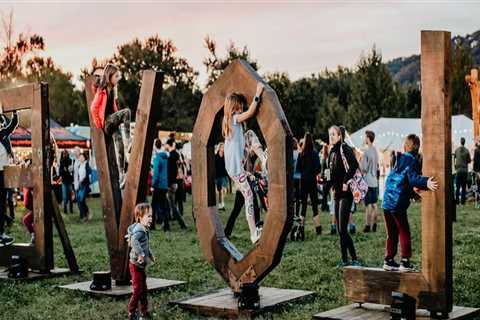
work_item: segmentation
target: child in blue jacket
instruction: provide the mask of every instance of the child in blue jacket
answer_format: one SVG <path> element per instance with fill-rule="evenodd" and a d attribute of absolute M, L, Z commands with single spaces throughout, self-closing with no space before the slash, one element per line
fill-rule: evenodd
<path fill-rule="evenodd" d="M 384 217 L 387 234 L 386 246 L 385 251 L 384 270 L 389 271 L 394 271 L 409 272 L 414 270 L 410 260 L 412 254 L 410 229 L 407 217 L 407 210 L 410 204 L 410 200 L 414 193 L 414 188 L 435 191 L 438 187 L 437 181 L 432 177 L 426 177 L 421 175 L 421 167 L 417 157 L 420 146 L 420 138 L 414 134 L 407 135 L 404 145 L 404 153 L 398 153 L 395 157 L 394 163 L 386 180 L 385 190 L 383 200 Z M 400 265 L 395 262 L 394 258 L 397 252 L 398 242 L 400 238 L 400 252 L 401 258 Z"/>

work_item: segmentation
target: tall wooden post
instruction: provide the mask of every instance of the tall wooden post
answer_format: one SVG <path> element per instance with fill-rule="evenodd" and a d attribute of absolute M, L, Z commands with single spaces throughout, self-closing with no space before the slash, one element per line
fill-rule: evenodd
<path fill-rule="evenodd" d="M 87 105 L 91 129 L 91 136 L 98 176 L 104 224 L 107 241 L 107 246 L 110 259 L 112 275 L 116 274 L 115 270 L 119 263 L 114 258 L 118 256 L 117 249 L 117 240 L 119 217 L 122 204 L 122 199 L 119 184 L 118 166 L 115 155 L 115 147 L 112 137 L 104 134 L 103 130 L 95 127 L 90 108 L 91 103 L 94 97 L 94 93 L 92 89 L 93 77 L 88 77 L 85 84 Z"/>
<path fill-rule="evenodd" d="M 452 282 L 452 217 L 453 203 L 451 171 L 451 42 L 450 32 L 438 31 L 421 31 L 421 75 L 422 97 L 422 124 L 423 174 L 427 176 L 434 176 L 439 184 L 439 189 L 435 192 L 426 192 L 422 198 L 422 274 L 429 284 L 432 294 L 437 296 L 437 304 L 442 312 L 447 313 L 452 310 L 453 297 Z"/>
<path fill-rule="evenodd" d="M 150 168 L 156 125 L 160 117 L 160 106 L 163 81 L 164 77 L 163 73 L 148 70 L 143 72 L 142 83 L 137 109 L 136 118 L 135 134 L 132 149 L 129 160 L 129 166 L 127 174 L 119 225 L 117 241 L 120 263 L 120 274 L 124 279 L 128 277 L 128 248 L 127 243 L 124 237 L 127 232 L 127 228 L 134 220 L 134 209 L 137 204 L 147 200 L 148 186 L 147 180 Z"/>
<path fill-rule="evenodd" d="M 53 252 L 53 232 L 52 217 L 51 192 L 50 183 L 44 183 L 44 181 L 50 181 L 50 166 L 47 153 L 47 146 L 50 140 L 49 120 L 48 116 L 49 112 L 48 97 L 48 85 L 44 83 L 34 86 L 34 92 L 31 119 L 31 124 L 32 136 L 32 158 L 33 186 L 34 190 L 33 194 L 34 218 L 34 225 L 36 238 L 35 245 L 36 252 L 39 258 L 42 268 L 41 272 L 49 272 L 54 267 Z"/>
<path fill-rule="evenodd" d="M 110 265 L 112 277 L 118 283 L 123 283 L 129 279 L 128 268 L 128 247 L 124 238 L 129 224 L 133 223 L 134 217 L 134 207 L 140 202 L 146 201 L 148 186 L 147 181 L 155 135 L 154 130 L 160 115 L 160 102 L 163 80 L 163 73 L 149 70 L 143 71 L 142 83 L 136 117 L 136 122 L 134 138 L 130 155 L 125 187 L 123 195 L 123 199 L 119 188 L 118 169 L 114 144 L 111 136 L 106 135 L 102 129 L 96 128 L 89 109 L 90 124 L 92 128 L 92 140 L 99 177 L 99 183 L 107 242 L 110 258 Z M 87 105 L 89 108 L 94 97 L 93 90 L 90 90 L 93 79 L 89 78 L 86 83 Z"/>
<path fill-rule="evenodd" d="M 471 69 L 470 75 L 466 75 L 465 79 L 470 89 L 471 96 L 472 112 L 473 123 L 474 141 L 476 143 L 478 142 L 479 130 L 479 124 L 480 118 L 479 120 L 480 97 L 479 85 L 478 76 L 478 69 Z"/>

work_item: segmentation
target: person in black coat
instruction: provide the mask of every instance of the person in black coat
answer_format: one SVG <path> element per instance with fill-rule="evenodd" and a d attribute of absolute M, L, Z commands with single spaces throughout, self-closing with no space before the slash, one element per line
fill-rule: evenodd
<path fill-rule="evenodd" d="M 339 265 L 344 266 L 349 265 L 347 250 L 349 252 L 352 260 L 351 265 L 358 266 L 359 264 L 353 241 L 348 231 L 348 223 L 353 200 L 353 195 L 348 184 L 349 180 L 353 178 L 358 167 L 358 163 L 353 152 L 352 148 L 343 142 L 341 130 L 339 126 L 332 126 L 329 130 L 329 137 L 331 148 L 328 159 L 328 167 L 329 171 L 327 175 L 327 179 L 333 191 L 334 208 L 340 239 L 342 261 Z"/>
<path fill-rule="evenodd" d="M 67 205 L 69 205 L 70 213 L 73 213 L 73 203 L 71 193 L 72 193 L 73 175 L 73 160 L 71 159 L 67 150 L 63 150 L 61 154 L 60 163 L 60 168 L 59 173 L 61 178 L 62 186 L 63 201 L 64 213 L 67 213 Z"/>
<path fill-rule="evenodd" d="M 314 147 L 312 134 L 306 132 L 304 139 L 304 143 L 302 151 L 299 155 L 297 162 L 297 166 L 296 171 L 301 174 L 300 185 L 301 210 L 300 231 L 300 239 L 304 241 L 304 226 L 306 214 L 308 197 L 310 197 L 313 214 L 313 218 L 315 229 L 318 236 L 322 231 L 318 209 L 318 200 L 317 177 L 321 170 L 320 160 L 318 152 Z"/>

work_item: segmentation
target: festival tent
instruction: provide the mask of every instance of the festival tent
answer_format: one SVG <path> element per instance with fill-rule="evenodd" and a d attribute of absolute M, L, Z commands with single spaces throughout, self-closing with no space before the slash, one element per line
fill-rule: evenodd
<path fill-rule="evenodd" d="M 412 133 L 417 134 L 421 139 L 421 119 L 413 118 L 380 118 L 350 135 L 351 141 L 354 146 L 359 148 L 363 148 L 363 143 L 365 131 L 368 130 L 375 132 L 375 146 L 382 152 L 393 150 L 403 151 L 403 143 L 406 136 Z M 463 137 L 466 139 L 466 147 L 471 150 L 474 144 L 473 137 L 473 121 L 464 115 L 456 115 L 452 117 L 452 150 L 459 146 L 460 138 Z"/>
<path fill-rule="evenodd" d="M 51 118 L 49 121 L 51 135 L 54 139 L 58 147 L 62 149 L 68 148 L 72 148 L 77 146 L 81 148 L 89 148 L 89 139 L 86 138 L 73 133 L 63 127 Z M 31 147 L 31 130 L 19 126 L 13 131 L 11 138 L 11 142 L 13 147 Z"/>

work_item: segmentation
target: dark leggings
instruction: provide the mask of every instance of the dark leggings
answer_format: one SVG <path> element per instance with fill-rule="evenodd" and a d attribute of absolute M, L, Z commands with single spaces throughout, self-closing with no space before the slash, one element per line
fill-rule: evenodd
<path fill-rule="evenodd" d="M 310 180 L 310 181 L 302 179 L 301 184 L 300 192 L 301 194 L 301 201 L 302 205 L 301 212 L 302 217 L 306 217 L 307 204 L 307 200 L 310 195 L 310 197 L 313 213 L 313 217 L 317 216 L 318 214 L 318 195 L 317 184 L 315 180 Z"/>
<path fill-rule="evenodd" d="M 300 215 L 301 195 L 300 190 L 300 179 L 294 179 L 294 190 L 295 208 L 295 215 L 298 216 Z"/>
<path fill-rule="evenodd" d="M 4 172 L 2 169 L 0 172 L 0 236 L 4 233 L 5 223 L 7 214 L 6 209 L 6 190 L 4 186 Z"/>
<path fill-rule="evenodd" d="M 348 231 L 348 226 L 349 218 L 353 200 L 351 196 L 334 200 L 334 206 L 335 216 L 337 221 L 337 225 L 340 238 L 341 254 L 343 263 L 348 263 L 348 259 L 347 250 L 348 250 L 351 256 L 352 260 L 357 260 L 356 254 L 353 241 Z"/>

